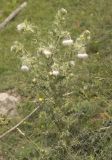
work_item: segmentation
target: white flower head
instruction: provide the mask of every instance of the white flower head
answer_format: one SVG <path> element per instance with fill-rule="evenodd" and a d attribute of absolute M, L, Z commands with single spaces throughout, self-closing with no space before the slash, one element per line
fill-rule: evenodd
<path fill-rule="evenodd" d="M 34 32 L 34 28 L 33 30 L 34 26 L 31 26 L 33 25 L 26 21 L 22 23 L 17 25 L 17 30 L 20 31 L 27 31 Z"/>
<path fill-rule="evenodd" d="M 64 39 L 62 42 L 63 46 L 69 46 L 73 45 L 73 40 L 71 39 Z"/>
<path fill-rule="evenodd" d="M 52 54 L 52 52 L 51 51 L 47 49 L 43 49 L 42 52 L 48 59 Z"/>
<path fill-rule="evenodd" d="M 75 61 L 72 60 L 69 62 L 71 66 L 75 66 Z"/>
<path fill-rule="evenodd" d="M 60 11 L 62 14 L 67 14 L 67 10 L 63 8 L 61 8 Z"/>
<path fill-rule="evenodd" d="M 13 44 L 10 49 L 11 51 L 11 52 L 15 50 L 15 46 Z"/>
<path fill-rule="evenodd" d="M 59 75 L 59 71 L 58 70 L 54 70 L 49 73 L 49 74 L 54 76 L 58 76 Z"/>
<path fill-rule="evenodd" d="M 88 58 L 88 54 L 86 53 L 78 53 L 77 56 L 79 59 L 87 59 Z"/>
<path fill-rule="evenodd" d="M 17 30 L 20 31 L 24 30 L 26 28 L 26 24 L 24 22 L 22 23 L 17 25 Z"/>
<path fill-rule="evenodd" d="M 26 65 L 22 65 L 21 67 L 21 71 L 26 72 L 28 72 L 29 71 L 29 67 Z"/>
<path fill-rule="evenodd" d="M 34 83 L 36 83 L 36 78 L 33 78 L 32 81 Z"/>

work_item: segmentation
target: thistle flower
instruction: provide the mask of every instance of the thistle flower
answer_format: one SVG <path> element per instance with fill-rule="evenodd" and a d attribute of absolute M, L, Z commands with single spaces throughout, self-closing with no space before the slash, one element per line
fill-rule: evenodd
<path fill-rule="evenodd" d="M 32 81 L 34 83 L 36 83 L 36 78 L 33 78 Z"/>
<path fill-rule="evenodd" d="M 22 65 L 21 67 L 21 71 L 26 72 L 28 72 L 29 71 L 29 67 L 26 65 Z"/>
<path fill-rule="evenodd" d="M 48 59 L 52 54 L 52 52 L 51 51 L 47 49 L 43 49 L 42 52 Z"/>
<path fill-rule="evenodd" d="M 79 59 L 87 59 L 88 58 L 88 54 L 86 53 L 78 53 L 77 56 Z"/>
<path fill-rule="evenodd" d="M 50 72 L 50 75 L 57 76 L 59 75 L 59 71 L 58 70 L 54 70 Z"/>
<path fill-rule="evenodd" d="M 75 66 L 75 61 L 72 60 L 68 63 L 72 66 Z"/>
<path fill-rule="evenodd" d="M 24 30 L 26 28 L 26 24 L 24 22 L 22 23 L 17 25 L 17 30 L 20 31 Z"/>
<path fill-rule="evenodd" d="M 23 31 L 21 30 L 25 31 L 29 31 L 34 32 L 33 28 L 35 28 L 33 26 L 26 21 L 22 23 L 17 25 L 17 30 L 19 31 Z"/>
<path fill-rule="evenodd" d="M 44 98 L 40 97 L 39 98 L 38 100 L 41 102 L 44 101 Z"/>
<path fill-rule="evenodd" d="M 10 51 L 11 49 L 11 52 L 15 50 L 15 46 L 13 46 L 15 45 L 11 46 Z"/>
<path fill-rule="evenodd" d="M 62 14 L 67 14 L 67 10 L 63 8 L 61 8 L 60 11 Z"/>
<path fill-rule="evenodd" d="M 73 40 L 71 39 L 64 39 L 62 42 L 63 46 L 69 46 L 73 45 Z"/>

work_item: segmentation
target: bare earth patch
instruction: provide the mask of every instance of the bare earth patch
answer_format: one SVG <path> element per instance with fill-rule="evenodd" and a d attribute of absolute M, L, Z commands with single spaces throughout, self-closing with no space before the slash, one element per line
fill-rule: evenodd
<path fill-rule="evenodd" d="M 12 95 L 8 93 L 0 93 L 0 115 L 6 116 L 9 117 L 13 117 L 18 115 L 17 110 L 17 104 L 19 103 L 20 99 L 20 97 L 13 95 Z"/>

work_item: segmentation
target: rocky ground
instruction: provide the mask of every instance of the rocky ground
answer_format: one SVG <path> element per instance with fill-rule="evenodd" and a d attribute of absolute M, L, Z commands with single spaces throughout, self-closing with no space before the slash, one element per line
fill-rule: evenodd
<path fill-rule="evenodd" d="M 17 109 L 17 105 L 19 102 L 19 100 L 20 98 L 16 96 L 14 96 L 4 92 L 5 93 L 0 93 L 0 115 L 2 116 L 13 117 L 18 115 Z"/>

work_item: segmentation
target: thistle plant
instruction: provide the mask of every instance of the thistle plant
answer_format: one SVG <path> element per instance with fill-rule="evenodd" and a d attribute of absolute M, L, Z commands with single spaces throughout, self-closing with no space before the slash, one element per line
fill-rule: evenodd
<path fill-rule="evenodd" d="M 74 135 L 74 131 L 77 124 L 78 119 L 71 113 L 75 113 L 75 105 L 73 100 L 75 97 L 74 93 L 75 91 L 75 82 L 77 79 L 79 73 L 76 74 L 77 66 L 82 65 L 81 61 L 85 61 L 89 57 L 86 51 L 86 46 L 90 40 L 90 32 L 87 30 L 82 33 L 79 37 L 75 39 L 71 37 L 71 34 L 65 29 L 67 25 L 66 26 L 66 21 L 67 11 L 63 8 L 57 12 L 54 21 L 46 39 L 42 40 L 38 31 L 36 27 L 27 22 L 22 23 L 17 26 L 17 30 L 22 33 L 27 33 L 31 32 L 34 36 L 36 35 L 36 39 L 32 38 L 32 43 L 34 40 L 38 43 L 35 44 L 35 53 L 30 53 L 25 47 L 22 43 L 15 41 L 11 48 L 11 51 L 18 53 L 19 57 L 21 61 L 21 71 L 27 72 L 35 77 L 31 81 L 31 83 L 36 81 L 35 86 L 37 89 L 37 93 L 36 100 L 42 104 L 42 108 L 39 114 L 39 116 L 36 129 L 37 133 L 38 140 L 37 144 L 38 156 L 37 158 L 41 160 L 50 159 L 54 160 L 65 159 L 65 157 L 69 157 L 66 159 L 73 159 L 72 155 L 73 153 L 72 146 L 72 142 Z"/>

